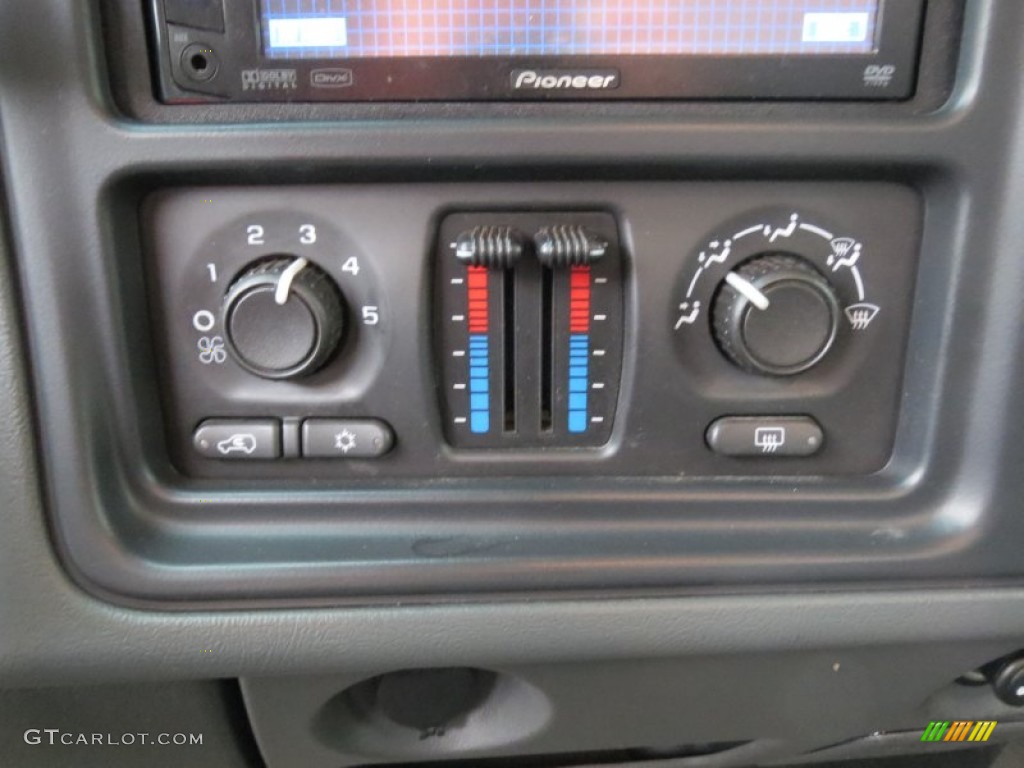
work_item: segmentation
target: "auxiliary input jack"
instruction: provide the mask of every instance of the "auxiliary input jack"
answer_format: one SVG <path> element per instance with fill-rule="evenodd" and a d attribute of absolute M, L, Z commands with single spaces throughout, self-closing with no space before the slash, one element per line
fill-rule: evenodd
<path fill-rule="evenodd" d="M 195 43 L 185 48 L 181 56 L 181 67 L 186 76 L 197 82 L 208 82 L 218 73 L 220 64 L 214 49 L 205 44 Z"/>

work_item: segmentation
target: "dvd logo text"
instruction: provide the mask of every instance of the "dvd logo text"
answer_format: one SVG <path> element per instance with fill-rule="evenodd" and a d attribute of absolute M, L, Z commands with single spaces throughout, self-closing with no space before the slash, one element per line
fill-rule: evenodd
<path fill-rule="evenodd" d="M 869 65 L 864 72 L 864 82 L 865 86 L 875 88 L 887 88 L 892 84 L 897 72 L 897 67 L 893 65 Z"/>
<path fill-rule="evenodd" d="M 610 70 L 515 70 L 512 74 L 512 87 L 517 90 L 608 90 L 619 87 L 619 71 Z"/>

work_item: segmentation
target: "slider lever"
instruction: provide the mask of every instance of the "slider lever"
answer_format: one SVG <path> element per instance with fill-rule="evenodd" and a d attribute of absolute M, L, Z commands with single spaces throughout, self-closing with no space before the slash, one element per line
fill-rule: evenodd
<path fill-rule="evenodd" d="M 495 269 L 511 269 L 523 255 L 525 238 L 520 232 L 508 226 L 480 226 L 460 234 L 453 245 L 456 258 L 467 266 Z"/>
<path fill-rule="evenodd" d="M 576 266 L 587 266 L 599 260 L 607 253 L 609 245 L 605 239 L 577 225 L 556 225 L 542 228 L 535 236 L 534 242 L 538 259 L 545 267 L 553 269 Z"/>

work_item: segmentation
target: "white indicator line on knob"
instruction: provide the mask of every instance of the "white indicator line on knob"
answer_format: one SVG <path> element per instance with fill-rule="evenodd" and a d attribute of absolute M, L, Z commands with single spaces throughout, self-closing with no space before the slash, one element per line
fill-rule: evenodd
<path fill-rule="evenodd" d="M 756 287 L 750 282 L 735 272 L 729 272 L 725 278 L 727 283 L 746 298 L 758 309 L 763 311 L 769 308 L 770 302 L 768 298 Z"/>
<path fill-rule="evenodd" d="M 284 305 L 287 301 L 294 278 L 310 263 L 304 258 L 298 258 L 282 272 L 276 285 L 274 298 L 277 305 Z"/>

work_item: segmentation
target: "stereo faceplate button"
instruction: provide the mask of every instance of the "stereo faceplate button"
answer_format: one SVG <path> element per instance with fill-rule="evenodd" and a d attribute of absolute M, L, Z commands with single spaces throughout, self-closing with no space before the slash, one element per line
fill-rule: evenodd
<path fill-rule="evenodd" d="M 242 420 L 212 419 L 203 422 L 194 433 L 193 444 L 198 453 L 208 458 L 232 460 L 274 459 L 280 457 L 280 423 L 276 420 Z"/>
<path fill-rule="evenodd" d="M 338 458 L 345 459 L 374 458 L 382 456 L 390 451 L 394 443 L 394 435 L 392 429 L 384 422 L 372 419 L 347 419 L 339 420 L 317 419 L 309 419 L 304 422 L 302 429 L 302 455 L 307 458 Z"/>
<path fill-rule="evenodd" d="M 816 454 L 822 447 L 824 440 L 823 430 L 814 419 L 804 416 L 773 417 L 769 416 L 746 416 L 742 417 L 723 417 L 711 424 L 706 433 L 707 444 L 716 453 L 732 457 L 806 457 Z"/>
<path fill-rule="evenodd" d="M 223 33 L 225 31 L 224 18 L 223 0 L 164 0 L 165 15 L 167 22 L 180 25 Z"/>

